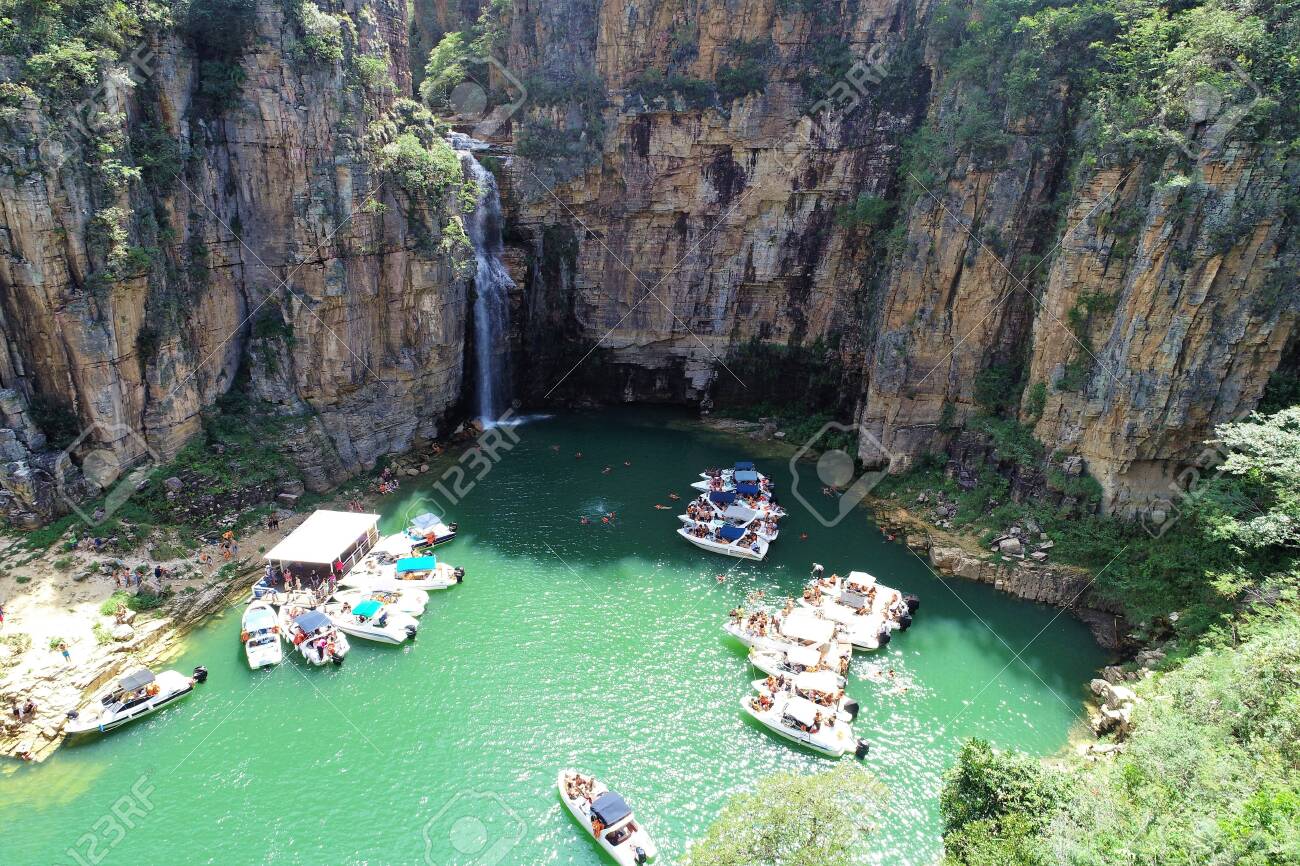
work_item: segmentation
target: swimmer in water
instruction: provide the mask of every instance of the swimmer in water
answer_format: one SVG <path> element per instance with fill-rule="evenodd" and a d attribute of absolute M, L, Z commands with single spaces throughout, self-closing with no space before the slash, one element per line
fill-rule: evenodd
<path fill-rule="evenodd" d="M 581 459 L 583 455 L 581 451 L 576 451 L 574 457 L 575 455 L 575 459 Z"/>
<path fill-rule="evenodd" d="M 670 510 L 668 506 L 661 504 L 656 504 L 652 507 L 657 510 Z"/>
<path fill-rule="evenodd" d="M 580 517 L 580 524 L 585 525 L 589 524 L 590 520 L 585 515 Z"/>
<path fill-rule="evenodd" d="M 602 474 L 608 474 L 613 471 L 611 466 L 607 466 L 602 470 Z"/>
<path fill-rule="evenodd" d="M 672 500 L 679 500 L 680 496 L 674 492 L 670 492 L 669 497 Z"/>

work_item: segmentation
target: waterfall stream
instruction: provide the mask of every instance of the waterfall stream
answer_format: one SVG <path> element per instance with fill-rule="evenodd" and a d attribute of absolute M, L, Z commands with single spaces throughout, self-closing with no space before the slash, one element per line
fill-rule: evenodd
<path fill-rule="evenodd" d="M 509 290 L 515 287 L 502 261 L 502 222 L 499 193 L 494 176 L 475 157 L 471 149 L 459 149 L 467 173 L 479 185 L 478 205 L 466 221 L 466 229 L 474 248 L 477 262 L 474 309 L 477 414 L 486 427 L 497 421 L 510 404 L 509 346 Z"/>

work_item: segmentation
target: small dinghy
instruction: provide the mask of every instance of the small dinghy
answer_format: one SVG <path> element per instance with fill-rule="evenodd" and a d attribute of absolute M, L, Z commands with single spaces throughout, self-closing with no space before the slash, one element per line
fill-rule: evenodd
<path fill-rule="evenodd" d="M 366 599 L 353 606 L 345 603 L 326 605 L 324 611 L 337 628 L 348 635 L 385 644 L 396 645 L 415 638 L 418 630 L 418 623 L 414 617 L 393 609 L 378 601 Z"/>
<path fill-rule="evenodd" d="M 173 670 L 163 671 L 157 674 L 146 668 L 141 668 L 120 678 L 113 686 L 101 693 L 86 707 L 79 711 L 70 712 L 65 730 L 70 736 L 95 731 L 106 732 L 152 713 L 190 693 L 196 684 L 206 681 L 208 671 L 200 666 L 188 677 Z"/>
<path fill-rule="evenodd" d="M 458 523 L 446 523 L 437 515 L 430 513 L 425 513 L 414 518 L 406 531 L 406 535 L 414 541 L 423 546 L 433 547 L 453 540 L 456 536 L 458 529 Z"/>
<path fill-rule="evenodd" d="M 774 697 L 783 693 L 791 693 L 807 699 L 826 710 L 834 710 L 839 721 L 850 722 L 855 720 L 860 709 L 859 704 L 844 693 L 844 678 L 828 670 L 806 672 L 796 675 L 770 676 L 766 678 L 754 680 L 750 683 L 756 692 L 769 694 Z"/>
<path fill-rule="evenodd" d="M 286 629 L 289 639 L 308 663 L 314 666 L 322 666 L 329 663 L 341 665 L 350 648 L 348 641 L 325 613 L 314 609 L 287 615 Z M 286 607 L 285 612 L 293 610 Z"/>
<path fill-rule="evenodd" d="M 571 814 L 614 860 L 622 866 L 640 866 L 654 861 L 657 855 L 657 847 L 649 835 L 637 822 L 630 808 L 622 796 L 612 791 L 593 777 L 573 770 L 563 770 L 558 774 L 557 787 L 561 799 Z"/>
<path fill-rule="evenodd" d="M 395 581 L 386 586 L 372 586 L 368 588 L 341 589 L 332 596 L 335 601 L 348 604 L 355 608 L 360 603 L 367 600 L 377 601 L 391 608 L 413 617 L 421 616 L 425 612 L 429 596 L 427 590 L 400 588 Z"/>
<path fill-rule="evenodd" d="M 256 670 L 272 667 L 279 664 L 283 659 L 283 653 L 278 616 L 268 601 L 255 601 L 248 606 L 243 615 L 241 622 L 241 639 L 244 643 L 247 660 L 251 669 Z"/>
<path fill-rule="evenodd" d="M 775 696 L 765 693 L 746 696 L 741 701 L 742 708 L 753 719 L 780 736 L 827 756 L 837 758 L 853 751 L 857 757 L 864 758 L 870 748 L 866 741 L 855 740 L 851 724 L 836 720 L 834 711 L 817 705 L 803 697 L 787 692 Z"/>

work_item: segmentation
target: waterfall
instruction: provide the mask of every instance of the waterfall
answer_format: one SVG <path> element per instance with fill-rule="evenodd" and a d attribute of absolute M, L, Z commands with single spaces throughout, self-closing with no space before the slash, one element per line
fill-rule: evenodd
<path fill-rule="evenodd" d="M 474 309 L 477 413 L 486 427 L 497 421 L 510 404 L 509 345 L 509 290 L 515 287 L 501 260 L 502 244 L 500 199 L 495 178 L 467 148 L 459 151 L 466 170 L 479 187 L 478 203 L 466 226 L 477 260 Z"/>

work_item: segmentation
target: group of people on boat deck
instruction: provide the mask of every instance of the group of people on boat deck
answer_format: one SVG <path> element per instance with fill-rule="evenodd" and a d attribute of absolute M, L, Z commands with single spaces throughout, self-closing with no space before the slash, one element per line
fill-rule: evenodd
<path fill-rule="evenodd" d="M 594 795 L 594 778 L 584 776 L 578 773 L 574 773 L 565 779 L 565 793 L 567 798 L 571 800 L 585 800 L 588 805 L 592 802 Z"/>
<path fill-rule="evenodd" d="M 732 621 L 741 625 L 745 631 L 760 637 L 767 636 L 769 627 L 775 628 L 779 627 L 780 619 L 779 615 L 774 615 L 761 608 L 747 615 L 743 608 L 737 607 L 730 612 Z"/>
<path fill-rule="evenodd" d="M 834 694 L 824 692 L 799 690 L 791 680 L 783 676 L 775 676 L 769 675 L 766 679 L 764 685 L 769 692 L 776 693 L 791 688 L 799 695 L 818 705 L 830 708 L 835 708 L 844 695 L 843 690 L 837 690 Z"/>

